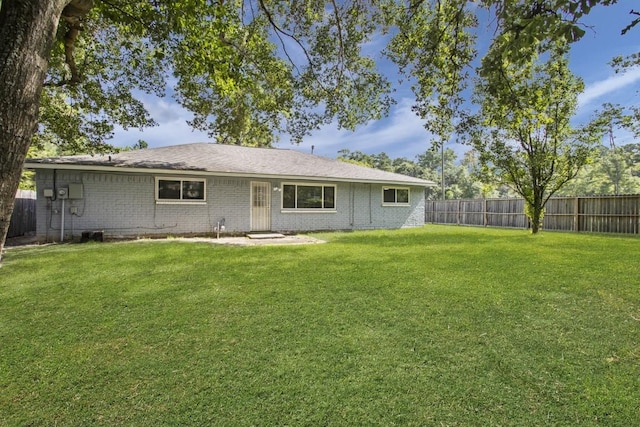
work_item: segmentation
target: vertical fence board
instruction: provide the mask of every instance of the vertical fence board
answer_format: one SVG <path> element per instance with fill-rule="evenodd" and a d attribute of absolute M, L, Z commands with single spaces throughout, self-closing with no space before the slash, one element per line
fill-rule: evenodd
<path fill-rule="evenodd" d="M 624 195 L 620 196 L 558 197 L 551 198 L 547 203 L 542 229 L 562 231 L 577 231 L 601 233 L 640 234 L 640 195 Z M 524 211 L 524 199 L 508 198 L 510 199 L 469 199 L 426 201 L 425 222 L 432 223 L 499 227 L 504 228 L 528 228 L 529 224 Z"/>
<path fill-rule="evenodd" d="M 7 238 L 22 236 L 29 233 L 36 231 L 36 196 L 34 191 L 18 190 L 16 197 L 13 211 L 8 231 Z"/>

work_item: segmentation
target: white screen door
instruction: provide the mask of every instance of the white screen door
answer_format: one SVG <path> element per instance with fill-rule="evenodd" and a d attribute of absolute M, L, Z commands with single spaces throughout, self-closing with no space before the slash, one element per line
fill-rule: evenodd
<path fill-rule="evenodd" d="M 252 201 L 251 214 L 251 231 L 270 231 L 271 227 L 271 221 L 270 217 L 271 207 L 271 184 L 267 182 L 252 182 L 251 189 L 251 197 Z"/>

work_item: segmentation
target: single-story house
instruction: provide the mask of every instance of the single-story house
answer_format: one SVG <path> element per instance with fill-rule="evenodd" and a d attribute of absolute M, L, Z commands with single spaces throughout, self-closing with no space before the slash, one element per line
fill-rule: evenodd
<path fill-rule="evenodd" d="M 121 152 L 116 154 L 68 156 L 27 160 L 25 167 L 36 171 L 37 203 L 37 236 L 40 241 L 66 240 L 97 232 L 107 238 L 173 235 L 237 234 L 266 231 L 284 233 L 308 231 L 413 227 L 424 225 L 425 187 L 435 185 L 429 181 L 374 169 L 289 149 L 258 148 L 208 143 L 189 144 Z"/>

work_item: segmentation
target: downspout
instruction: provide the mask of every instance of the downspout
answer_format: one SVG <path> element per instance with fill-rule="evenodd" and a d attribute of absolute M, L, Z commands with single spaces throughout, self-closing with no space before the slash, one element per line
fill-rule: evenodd
<path fill-rule="evenodd" d="M 61 200 L 62 205 L 61 212 L 61 229 L 60 242 L 62 243 L 64 240 L 64 236 L 65 216 L 65 200 L 63 197 Z"/>
<path fill-rule="evenodd" d="M 373 222 L 372 213 L 372 185 L 370 182 L 369 187 L 369 210 L 370 222 L 370 226 Z"/>
<path fill-rule="evenodd" d="M 354 184 L 350 182 L 350 225 L 353 229 L 354 226 L 355 210 L 354 201 L 355 203 L 354 188 Z"/>

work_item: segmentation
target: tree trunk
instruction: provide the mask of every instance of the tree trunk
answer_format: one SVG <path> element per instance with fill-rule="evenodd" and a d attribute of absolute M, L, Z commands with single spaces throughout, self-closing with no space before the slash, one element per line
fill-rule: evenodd
<path fill-rule="evenodd" d="M 33 0 L 3 0 L 0 4 L 0 97 L 1 101 L 0 106 L 0 263 L 7 234 L 24 161 L 30 145 L 31 139 L 38 126 L 38 112 L 41 93 L 48 66 L 48 60 L 62 11 L 68 0 L 45 1 Z"/>
<path fill-rule="evenodd" d="M 542 227 L 542 222 L 541 217 L 543 209 L 534 207 L 532 210 L 531 219 L 530 217 L 531 225 L 531 230 L 532 234 L 537 234 L 540 230 Z"/>
<path fill-rule="evenodd" d="M 542 191 L 538 191 L 534 190 L 533 202 L 528 208 L 528 214 L 531 224 L 531 230 L 532 234 L 537 234 L 542 228 L 542 223 L 545 207 L 544 209 L 543 202 Z"/>

